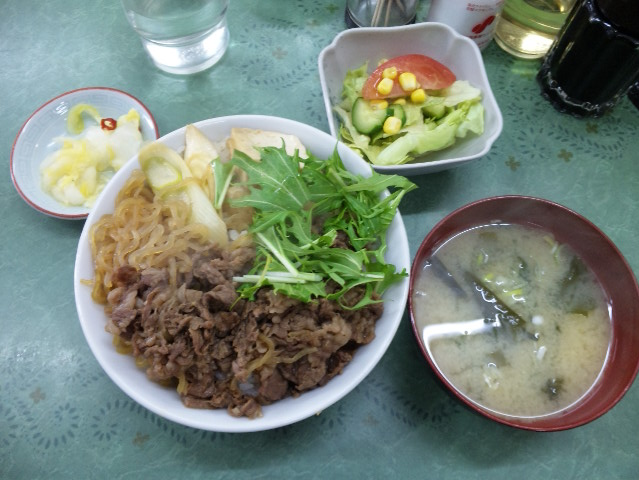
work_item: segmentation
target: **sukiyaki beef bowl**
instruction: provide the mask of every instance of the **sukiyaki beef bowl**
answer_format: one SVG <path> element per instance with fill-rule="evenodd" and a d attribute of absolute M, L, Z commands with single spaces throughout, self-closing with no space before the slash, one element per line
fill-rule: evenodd
<path fill-rule="evenodd" d="M 406 178 L 380 175 L 336 139 L 310 126 L 282 118 L 246 115 L 216 118 L 189 125 L 148 144 L 116 174 L 97 201 L 86 222 L 76 254 L 75 295 L 80 322 L 90 348 L 107 375 L 131 398 L 162 417 L 186 425 L 207 430 L 235 432 L 266 430 L 299 421 L 321 412 L 350 392 L 374 368 L 390 344 L 406 307 L 410 264 L 407 237 L 398 208 L 401 198 L 416 186 Z"/>

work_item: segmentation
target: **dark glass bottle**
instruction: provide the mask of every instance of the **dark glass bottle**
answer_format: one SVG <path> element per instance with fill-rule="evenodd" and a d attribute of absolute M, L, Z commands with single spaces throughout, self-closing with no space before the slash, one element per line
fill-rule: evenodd
<path fill-rule="evenodd" d="M 597 0 L 596 3 L 603 15 L 614 25 L 623 32 L 634 37 L 635 39 L 639 37 L 639 2 L 636 0 Z"/>
<path fill-rule="evenodd" d="M 639 78 L 639 0 L 583 0 L 572 9 L 557 39 L 548 53 L 537 76 L 543 95 L 560 111 L 570 113 L 577 116 L 599 116 L 611 109 Z"/>
<path fill-rule="evenodd" d="M 638 110 L 639 108 L 639 80 L 629 89 L 628 93 L 628 97 L 633 104 Z"/>

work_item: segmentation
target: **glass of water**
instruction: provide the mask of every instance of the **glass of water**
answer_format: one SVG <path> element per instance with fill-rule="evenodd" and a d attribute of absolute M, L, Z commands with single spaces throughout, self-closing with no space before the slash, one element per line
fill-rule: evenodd
<path fill-rule="evenodd" d="M 145 49 L 156 66 L 162 70 L 174 74 L 190 74 L 202 71 L 212 66 L 219 61 L 227 49 L 229 41 L 229 34 L 226 17 L 229 0 L 121 0 L 128 22 L 138 34 Z"/>

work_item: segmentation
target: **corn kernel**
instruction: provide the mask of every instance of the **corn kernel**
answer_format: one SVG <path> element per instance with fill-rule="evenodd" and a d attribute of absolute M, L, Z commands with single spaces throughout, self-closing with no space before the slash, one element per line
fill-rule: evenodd
<path fill-rule="evenodd" d="M 382 73 L 382 77 L 385 78 L 389 78 L 394 80 L 397 76 L 398 72 L 397 73 L 397 68 L 393 66 L 394 67 L 389 67 L 384 69 Z"/>
<path fill-rule="evenodd" d="M 404 72 L 399 75 L 399 83 L 403 90 L 407 92 L 411 92 L 419 87 L 416 77 L 413 73 L 409 72 Z"/>
<path fill-rule="evenodd" d="M 401 128 L 401 120 L 394 116 L 390 116 L 384 121 L 383 128 L 384 133 L 391 135 L 395 134 L 399 132 Z"/>
<path fill-rule="evenodd" d="M 426 100 L 427 96 L 425 92 L 422 88 L 419 88 L 411 92 L 410 96 L 411 102 L 412 102 L 417 104 L 422 103 Z"/>
<path fill-rule="evenodd" d="M 403 105 L 401 106 L 406 105 L 406 99 L 402 97 L 397 99 L 393 102 L 394 104 Z"/>
<path fill-rule="evenodd" d="M 382 95 L 388 95 L 391 91 L 395 82 L 392 79 L 388 78 L 382 78 L 378 84 L 377 87 L 377 91 Z"/>
<path fill-rule="evenodd" d="M 370 107 L 376 110 L 380 110 L 388 108 L 388 101 L 383 99 L 374 99 L 369 101 Z"/>

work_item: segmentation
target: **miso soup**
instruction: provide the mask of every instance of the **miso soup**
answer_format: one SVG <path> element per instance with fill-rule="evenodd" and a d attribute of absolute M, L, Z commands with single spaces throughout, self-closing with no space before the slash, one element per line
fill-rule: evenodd
<path fill-rule="evenodd" d="M 471 401 L 501 416 L 534 417 L 548 415 L 564 410 L 585 395 L 595 382 L 605 363 L 611 338 L 611 322 L 606 295 L 594 275 L 568 245 L 560 244 L 547 232 L 518 225 L 497 224 L 477 227 L 456 235 L 445 243 L 426 261 L 414 281 L 412 304 L 415 324 L 442 375 Z"/>

